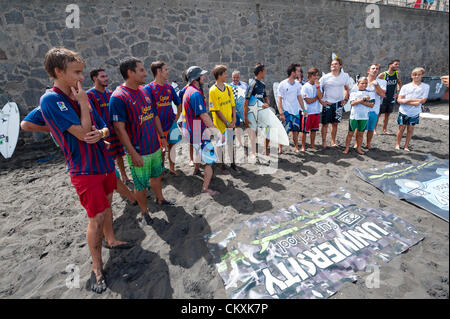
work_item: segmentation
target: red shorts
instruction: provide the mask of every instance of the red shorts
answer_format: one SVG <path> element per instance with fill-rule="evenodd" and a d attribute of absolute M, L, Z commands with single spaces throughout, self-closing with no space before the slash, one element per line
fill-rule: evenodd
<path fill-rule="evenodd" d="M 320 114 L 308 114 L 308 115 L 305 120 L 302 121 L 302 132 L 318 131 L 319 129 L 320 118 Z"/>
<path fill-rule="evenodd" d="M 80 199 L 81 204 L 86 210 L 89 218 L 92 218 L 106 209 L 111 207 L 109 202 L 107 196 L 112 193 L 116 187 L 117 181 L 115 172 L 106 174 L 88 175 L 83 175 L 71 176 L 71 181 L 75 188 Z"/>

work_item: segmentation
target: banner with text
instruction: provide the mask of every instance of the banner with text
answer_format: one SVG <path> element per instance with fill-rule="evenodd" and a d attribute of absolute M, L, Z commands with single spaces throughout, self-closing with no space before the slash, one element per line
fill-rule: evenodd
<path fill-rule="evenodd" d="M 376 265 L 378 261 L 388 262 L 395 256 L 403 252 L 423 239 L 414 226 L 395 215 L 386 211 L 359 206 L 351 200 L 348 192 L 345 196 L 333 193 L 329 200 L 315 198 L 311 200 L 300 202 L 286 209 L 255 217 L 241 224 L 207 236 L 208 246 L 213 256 L 220 260 L 216 266 L 223 280 L 228 298 L 326 298 L 334 294 L 343 283 L 357 281 L 356 272 L 365 271 L 366 267 Z"/>

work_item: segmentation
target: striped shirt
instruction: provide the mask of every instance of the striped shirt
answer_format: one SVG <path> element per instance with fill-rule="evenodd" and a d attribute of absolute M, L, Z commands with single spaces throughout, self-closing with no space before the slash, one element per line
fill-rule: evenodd
<path fill-rule="evenodd" d="M 155 120 L 157 113 L 155 108 L 151 101 L 150 95 L 141 85 L 137 91 L 121 84 L 112 94 L 109 105 L 109 111 L 113 122 L 124 122 L 127 133 L 133 146 L 140 155 L 146 155 L 154 153 L 160 149 L 160 144 L 158 138 Z"/>
<path fill-rule="evenodd" d="M 101 116 L 105 123 L 107 124 L 110 131 L 110 136 L 105 140 L 111 144 L 108 149 L 110 156 L 114 159 L 125 154 L 125 150 L 118 137 L 115 132 L 113 124 L 112 124 L 109 112 L 109 104 L 110 98 L 112 94 L 111 90 L 106 89 L 105 92 L 101 92 L 94 88 L 90 88 L 87 92 L 92 107 L 96 109 L 97 113 Z"/>
<path fill-rule="evenodd" d="M 189 140 L 191 144 L 199 144 L 204 141 L 203 137 L 203 133 L 206 127 L 202 120 L 201 121 L 200 115 L 207 112 L 207 109 L 204 96 L 202 92 L 192 85 L 188 87 L 183 95 L 183 121 L 182 125 L 183 131 L 185 135 Z"/>
<path fill-rule="evenodd" d="M 162 86 L 153 81 L 149 84 L 143 88 L 149 93 L 153 104 L 156 108 L 158 116 L 161 122 L 163 132 L 170 130 L 177 115 L 173 112 L 172 101 L 177 107 L 181 102 L 173 87 L 166 83 Z"/>
<path fill-rule="evenodd" d="M 94 144 L 89 144 L 80 140 L 67 131 L 72 125 L 81 125 L 80 115 L 81 115 L 80 105 L 75 101 L 71 99 L 63 92 L 59 88 L 54 87 L 51 92 L 45 93 L 41 100 L 41 110 L 45 121 L 56 141 L 62 150 L 67 162 L 67 169 L 71 175 L 93 175 L 110 173 L 114 171 L 114 163 L 107 151 L 103 139 Z M 90 113 L 92 124 L 98 129 L 103 129 L 107 126 L 102 119 L 93 108 Z"/>

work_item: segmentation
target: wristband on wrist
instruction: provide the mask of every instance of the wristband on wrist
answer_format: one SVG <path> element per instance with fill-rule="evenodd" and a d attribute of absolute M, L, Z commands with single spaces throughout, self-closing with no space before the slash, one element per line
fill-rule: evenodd
<path fill-rule="evenodd" d="M 102 139 L 104 139 L 106 135 L 105 131 L 104 130 L 100 130 L 100 131 L 102 135 Z"/>

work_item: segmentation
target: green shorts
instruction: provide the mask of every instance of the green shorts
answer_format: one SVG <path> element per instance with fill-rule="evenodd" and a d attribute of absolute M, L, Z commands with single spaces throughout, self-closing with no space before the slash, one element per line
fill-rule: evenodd
<path fill-rule="evenodd" d="M 356 120 L 350 119 L 349 122 L 349 131 L 355 131 L 356 128 L 359 132 L 363 132 L 367 129 L 366 128 L 368 120 Z"/>
<path fill-rule="evenodd" d="M 134 186 L 137 191 L 141 191 L 150 188 L 150 178 L 156 178 L 161 176 L 163 170 L 162 167 L 162 162 L 161 151 L 160 149 L 154 153 L 142 156 L 144 163 L 144 167 L 137 167 L 133 165 L 131 157 L 128 153 L 127 156 L 128 165 L 129 164 Z"/>

